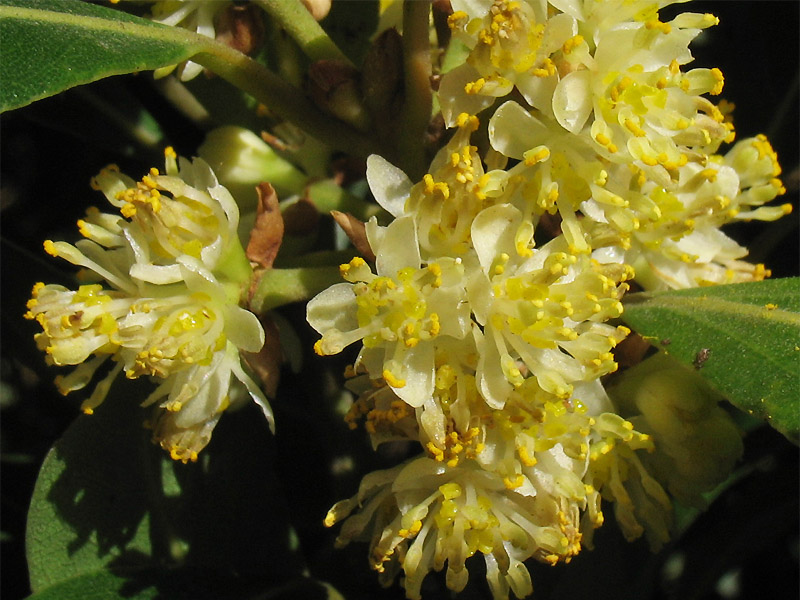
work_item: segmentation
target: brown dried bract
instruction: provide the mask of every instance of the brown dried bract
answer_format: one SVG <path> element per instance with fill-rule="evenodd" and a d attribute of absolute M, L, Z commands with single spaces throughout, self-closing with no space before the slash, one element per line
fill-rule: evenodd
<path fill-rule="evenodd" d="M 233 4 L 222 11 L 216 24 L 216 40 L 238 51 L 248 55 L 255 53 L 262 45 L 264 37 L 264 26 L 260 10 L 252 5 L 237 5 Z"/>
<path fill-rule="evenodd" d="M 247 258 L 252 262 L 266 269 L 271 267 L 280 248 L 284 233 L 284 223 L 279 207 L 277 194 L 272 186 L 267 182 L 257 185 L 258 201 L 257 214 L 254 226 L 251 232 L 246 251 Z"/>
<path fill-rule="evenodd" d="M 332 216 L 336 222 L 344 231 L 355 247 L 364 259 L 374 263 L 375 259 L 375 255 L 371 248 L 367 239 L 364 223 L 349 213 L 344 213 L 337 211 L 331 211 Z"/>

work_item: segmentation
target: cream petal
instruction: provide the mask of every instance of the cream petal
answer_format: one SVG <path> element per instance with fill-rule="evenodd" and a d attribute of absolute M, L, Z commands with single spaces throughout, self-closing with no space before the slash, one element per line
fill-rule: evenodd
<path fill-rule="evenodd" d="M 453 11 L 462 11 L 468 14 L 470 18 L 480 18 L 487 14 L 494 1 L 492 0 L 451 0 L 451 3 Z"/>
<path fill-rule="evenodd" d="M 509 204 L 501 204 L 488 207 L 479 213 L 473 221 L 471 233 L 474 247 L 479 259 L 481 266 L 489 277 L 493 275 L 491 268 L 496 258 L 502 254 L 515 257 L 515 235 L 522 219 L 522 213 L 515 207 Z"/>
<path fill-rule="evenodd" d="M 385 228 L 383 237 L 378 247 L 373 246 L 376 256 L 376 270 L 379 275 L 394 277 L 401 270 L 407 267 L 419 268 L 420 262 L 420 252 L 418 243 L 416 226 L 412 217 L 406 216 L 397 219 Z"/>
<path fill-rule="evenodd" d="M 407 175 L 400 169 L 379 155 L 373 154 L 367 158 L 366 176 L 370 189 L 379 205 L 396 218 L 405 214 L 405 204 L 410 192 L 412 184 Z"/>
<path fill-rule="evenodd" d="M 225 334 L 230 342 L 243 351 L 254 353 L 260 351 L 265 342 L 265 334 L 262 326 L 257 316 L 245 309 L 237 306 L 229 305 L 225 305 Z"/>
<path fill-rule="evenodd" d="M 500 353 L 491 331 L 487 331 L 481 345 L 476 376 L 479 390 L 489 406 L 496 409 L 502 409 L 513 387 L 507 380 L 502 370 Z M 487 330 L 492 329 L 487 326 Z"/>
<path fill-rule="evenodd" d="M 572 133 L 577 134 L 582 129 L 592 110 L 592 95 L 591 91 L 592 73 L 587 70 L 579 70 L 568 74 L 557 84 L 553 97 L 553 111 L 558 122 L 566 129 Z"/>
<path fill-rule="evenodd" d="M 317 332 L 322 333 L 331 329 L 342 331 L 351 331 L 359 327 L 356 315 L 356 300 L 352 284 L 346 283 L 339 283 L 333 285 L 322 292 L 309 301 L 307 307 L 307 321 Z"/>
<path fill-rule="evenodd" d="M 454 127 L 460 114 L 465 113 L 476 115 L 494 103 L 496 97 L 479 94 L 466 94 L 465 85 L 480 79 L 481 75 L 474 67 L 468 64 L 463 64 L 443 75 L 441 79 L 438 91 L 438 97 L 445 122 L 448 127 Z"/>
<path fill-rule="evenodd" d="M 522 159 L 525 152 L 530 149 L 552 139 L 552 135 L 546 126 L 518 103 L 510 101 L 500 106 L 491 119 L 488 127 L 490 142 L 493 148 L 506 156 L 517 159 Z"/>
<path fill-rule="evenodd" d="M 433 394 L 435 373 L 434 362 L 434 348 L 433 344 L 425 343 L 405 350 L 402 355 L 402 364 L 405 370 L 404 377 L 406 384 L 401 387 L 393 387 L 394 392 L 409 405 L 416 408 L 422 405 Z"/>

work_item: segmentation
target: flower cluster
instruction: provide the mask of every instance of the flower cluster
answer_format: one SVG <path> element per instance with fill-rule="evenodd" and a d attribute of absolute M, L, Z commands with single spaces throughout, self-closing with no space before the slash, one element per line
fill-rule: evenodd
<path fill-rule="evenodd" d="M 35 339 L 52 365 L 77 367 L 55 381 L 63 394 L 87 387 L 97 371 L 110 360 L 113 365 L 81 407 L 89 415 L 105 400 L 112 383 L 122 371 L 129 380 L 147 376 L 159 385 L 141 405 L 156 407 L 150 422 L 154 439 L 178 461 L 196 460 L 224 410 L 250 396 L 262 409 L 271 425 L 272 413 L 262 392 L 244 369 L 239 351 L 258 352 L 264 344 L 264 331 L 257 317 L 238 305 L 243 286 L 248 284 L 251 270 L 237 235 L 239 212 L 236 203 L 204 161 L 180 159 L 168 147 L 164 175 L 154 168 L 137 183 L 111 165 L 94 178 L 91 185 L 102 192 L 120 214 L 103 213 L 92 207 L 77 224 L 83 239 L 75 243 L 45 241 L 46 252 L 81 267 L 77 291 L 58 285 L 37 283 L 25 317 L 38 321 L 43 331 Z"/>
<path fill-rule="evenodd" d="M 591 541 L 592 530 L 603 523 L 601 500 L 611 501 L 623 531 L 631 539 L 645 533 L 655 549 L 669 539 L 672 495 L 695 500 L 727 473 L 742 450 L 737 431 L 706 388 L 692 392 L 700 404 L 683 408 L 679 394 L 662 398 L 658 382 L 668 382 L 675 373 L 650 374 L 651 397 L 634 399 L 625 409 L 605 392 L 606 377 L 618 370 L 614 350 L 631 332 L 618 322 L 630 280 L 647 289 L 674 288 L 763 279 L 767 269 L 741 260 L 748 252 L 719 230 L 723 224 L 742 219 L 776 220 L 790 208 L 763 206 L 783 192 L 776 155 L 763 135 L 741 141 L 720 154 L 721 145 L 735 141 L 728 106 L 707 99 L 721 92 L 723 79 L 718 69 L 681 70 L 692 58 L 687 44 L 716 20 L 712 15 L 683 14 L 668 22 L 659 21 L 657 10 L 668 2 L 603 3 L 592 0 L 453 0 L 449 28 L 470 52 L 465 62 L 440 78 L 439 105 L 453 134 L 418 183 L 378 155 L 368 158 L 366 175 L 375 199 L 393 218 L 385 227 L 374 218 L 364 225 L 375 266 L 358 257 L 340 267 L 343 280 L 310 300 L 306 318 L 321 335 L 314 350 L 326 356 L 360 342 L 348 385 L 357 397 L 346 419 L 352 428 L 362 421 L 375 446 L 392 439 L 416 444 L 423 453 L 392 469 L 367 475 L 355 497 L 333 506 L 325 525 L 344 520 L 338 541 L 369 540 L 371 563 L 387 584 L 402 570 L 408 598 L 419 598 L 422 579 L 431 570 L 447 569 L 447 587 L 458 592 L 468 583 L 466 559 L 480 552 L 494 598 L 525 597 L 533 590 L 525 559 L 565 563 Z M 672 430 L 690 412 L 693 423 L 682 440 L 695 449 L 709 446 L 709 431 L 723 432 L 726 443 L 692 471 Z M 481 154 L 475 140 L 482 111 L 487 111 L 489 149 Z"/>

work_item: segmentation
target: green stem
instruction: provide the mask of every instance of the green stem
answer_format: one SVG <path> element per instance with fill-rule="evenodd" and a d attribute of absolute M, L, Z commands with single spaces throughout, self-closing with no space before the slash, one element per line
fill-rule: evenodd
<path fill-rule="evenodd" d="M 431 0 L 405 0 L 403 6 L 403 35 L 402 39 L 404 67 L 405 97 L 400 119 L 403 124 L 398 144 L 402 167 L 413 181 L 420 179 L 427 167 L 424 138 L 431 116 L 433 95 L 430 84 L 432 69 L 430 57 L 431 53 L 429 37 L 429 17 L 431 4 Z"/>
<path fill-rule="evenodd" d="M 355 156 L 365 157 L 376 151 L 374 142 L 342 122 L 322 112 L 297 89 L 253 59 L 225 45 L 207 39 L 200 53 L 192 57 L 194 61 L 208 68 L 218 75 L 260 101 L 281 117 L 293 123 L 309 134 L 327 144 L 332 148 L 343 151 Z"/>
<path fill-rule="evenodd" d="M 319 267 L 328 267 L 328 268 L 350 262 L 358 253 L 353 247 L 342 250 L 319 251 L 305 254 L 301 256 L 291 256 L 281 261 L 280 268 Z"/>
<path fill-rule="evenodd" d="M 308 267 L 288 269 L 272 269 L 263 271 L 250 301 L 250 308 L 253 312 L 262 313 L 282 305 L 307 300 L 335 283 L 342 282 L 338 266 L 327 266 L 323 267 Z"/>
<path fill-rule="evenodd" d="M 351 62 L 336 45 L 311 14 L 299 0 L 253 0 L 256 4 L 262 7 L 297 43 L 305 55 L 312 61 L 331 59 L 342 61 L 352 66 Z"/>
<path fill-rule="evenodd" d="M 307 191 L 308 196 L 320 213 L 326 214 L 334 210 L 351 214 L 357 218 L 366 221 L 371 217 L 380 214 L 382 210 L 379 205 L 372 202 L 368 202 L 349 193 L 333 181 L 329 179 L 319 181 L 308 186 Z"/>

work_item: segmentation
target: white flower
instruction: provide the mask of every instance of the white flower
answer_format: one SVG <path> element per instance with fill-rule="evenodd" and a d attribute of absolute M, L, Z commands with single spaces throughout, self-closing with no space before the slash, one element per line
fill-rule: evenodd
<path fill-rule="evenodd" d="M 470 50 L 467 62 L 444 75 L 439 90 L 439 96 L 446 124 L 453 125 L 457 115 L 463 112 L 476 114 L 493 103 L 495 98 L 506 96 L 516 87 L 534 107 L 538 97 L 551 96 L 558 79 L 557 68 L 552 56 L 577 34 L 576 20 L 566 13 L 549 17 L 546 2 L 519 0 L 474 1 L 454 0 L 452 4 L 454 11 L 448 21 L 455 37 L 465 43 Z"/>
<path fill-rule="evenodd" d="M 238 305 L 242 286 L 247 284 L 250 269 L 236 235 L 239 214 L 234 201 L 202 161 L 183 161 L 178 173 L 174 153 L 167 149 L 167 176 L 154 169 L 138 184 L 110 168 L 93 180 L 127 219 L 92 209 L 78 227 L 86 239 L 73 244 L 45 241 L 46 251 L 83 268 L 79 276 L 90 282 L 73 291 L 57 285 L 36 284 L 26 317 L 37 321 L 44 330 L 35 337 L 51 364 L 77 367 L 56 381 L 63 394 L 86 387 L 98 369 L 109 357 L 115 365 L 81 407 L 90 415 L 104 400 L 114 379 L 122 371 L 129 380 L 148 375 L 160 385 L 142 404 L 159 404 L 154 436 L 176 459 L 193 460 L 205 445 L 220 414 L 234 402 L 244 398 L 235 387 L 242 385 L 272 424 L 272 414 L 265 397 L 244 370 L 238 351 L 257 352 L 264 345 L 264 331 L 256 316 Z"/>
<path fill-rule="evenodd" d="M 476 146 L 470 143 L 470 136 L 478 127 L 479 123 L 476 117 L 463 113 L 456 118 L 458 129 L 448 143 L 438 151 L 421 181 L 413 184 L 403 172 L 378 155 L 371 155 L 367 162 L 367 179 L 377 202 L 395 218 L 412 217 L 415 226 L 416 238 L 422 260 L 433 260 L 439 257 L 463 257 L 467 260 L 471 249 L 470 232 L 473 219 L 484 208 L 493 203 L 502 192 L 507 176 L 506 172 L 498 169 L 486 172 Z"/>
<path fill-rule="evenodd" d="M 520 395 L 506 411 L 492 411 L 481 419 L 487 428 L 477 426 L 462 434 L 451 430 L 443 453 L 429 443 L 429 457 L 420 457 L 388 470 L 366 475 L 355 497 L 335 504 L 324 521 L 328 527 L 346 518 L 336 542 L 342 546 L 353 540 L 370 541 L 370 563 L 387 586 L 402 568 L 407 598 L 418 599 L 423 578 L 431 570 L 441 571 L 447 563 L 447 587 L 459 593 L 468 581 L 467 559 L 479 552 L 485 558 L 487 580 L 495 600 L 508 598 L 510 589 L 520 599 L 532 593 L 530 576 L 523 562 L 531 557 L 550 564 L 568 561 L 581 550 L 584 535 L 603 522 L 598 490 L 582 481 L 594 456 L 607 454 L 616 444 L 631 454 L 635 448 L 652 448 L 649 437 L 634 430 L 631 423 L 614 414 L 601 411 L 611 405 L 597 382 L 580 390 L 587 403 L 568 404 L 552 397 L 540 404 L 530 403 Z M 623 472 L 617 479 L 620 483 L 628 478 Z"/>
<path fill-rule="evenodd" d="M 364 478 L 357 497 L 337 503 L 329 512 L 324 523 L 329 526 L 347 517 L 358 506 L 362 506 L 360 511 L 345 521 L 336 543 L 343 545 L 354 539 L 371 540 L 370 559 L 373 568 L 381 573 L 381 579 L 388 584 L 400 569 L 404 570 L 406 595 L 412 599 L 419 599 L 422 580 L 430 570 L 441 570 L 447 562 L 447 586 L 457 592 L 464 590 L 469 574 L 464 562 L 473 555 L 481 552 L 486 564 L 486 576 L 495 599 L 508 598 L 509 589 L 522 599 L 533 591 L 530 576 L 523 561 L 531 557 L 552 561 L 571 556 L 580 546 L 579 515 L 582 499 L 561 498 L 556 494 L 557 478 L 544 477 L 526 491 L 509 490 L 500 477 L 468 460 L 454 468 L 424 457 L 415 459 L 392 469 L 373 473 Z M 560 476 L 569 479 L 575 477 L 564 468 Z"/>
<path fill-rule="evenodd" d="M 454 259 L 443 259 L 422 265 L 414 238 L 413 222 L 407 217 L 396 220 L 386 228 L 380 228 L 373 222 L 368 230 L 371 244 L 376 250 L 378 274 L 374 274 L 362 259 L 357 258 L 341 267 L 343 277 L 351 283 L 336 284 L 309 301 L 307 312 L 308 321 L 322 336 L 314 348 L 321 355 L 335 354 L 351 343 L 362 340 L 364 345 L 357 361 L 373 378 L 382 377 L 404 401 L 414 407 L 420 406 L 433 392 L 435 354 L 440 338 L 464 339 L 471 326 L 463 282 L 463 267 Z"/>
<path fill-rule="evenodd" d="M 674 288 L 762 279 L 768 273 L 761 265 L 751 265 L 740 260 L 748 252 L 719 230 L 722 225 L 740 219 L 773 220 L 791 212 L 791 205 L 762 206 L 785 191 L 779 179 L 780 169 L 774 152 L 764 135 L 740 141 L 725 155 L 695 153 L 692 159 L 671 168 L 669 174 L 648 170 L 637 161 L 613 163 L 597 152 L 589 136 L 570 134 L 546 118 L 540 119 L 517 103 L 507 102 L 496 111 L 489 124 L 490 140 L 497 151 L 522 161 L 509 171 L 505 197 L 537 223 L 540 215 L 557 213 L 561 220 L 560 226 L 572 252 L 586 252 L 590 248 L 603 251 L 613 261 L 623 261 L 635 267 L 638 282 L 649 289 Z"/>
<path fill-rule="evenodd" d="M 565 253 L 565 239 L 557 238 L 540 249 L 529 249 L 529 241 L 519 236 L 523 221 L 522 213 L 512 205 L 500 204 L 486 209 L 475 218 L 472 236 L 482 269 L 475 273 L 469 284 L 470 303 L 477 321 L 483 328 L 484 343 L 481 350 L 477 376 L 481 393 L 492 407 L 500 408 L 511 389 L 521 386 L 526 378 L 534 377 L 542 389 L 562 398 L 571 396 L 573 382 L 592 380 L 617 369 L 610 350 L 627 335 L 628 329 L 605 324 L 607 320 L 619 317 L 622 313 L 621 299 L 628 286 L 623 282 L 634 275 L 628 266 L 614 264 L 602 265 L 585 254 Z"/>

